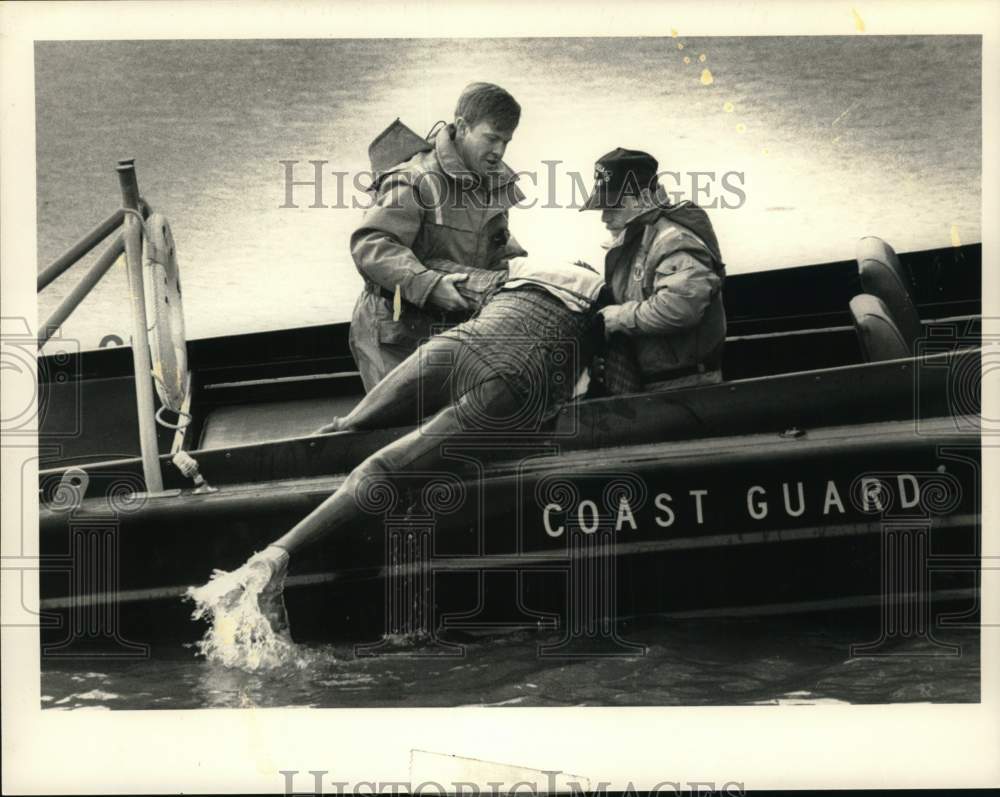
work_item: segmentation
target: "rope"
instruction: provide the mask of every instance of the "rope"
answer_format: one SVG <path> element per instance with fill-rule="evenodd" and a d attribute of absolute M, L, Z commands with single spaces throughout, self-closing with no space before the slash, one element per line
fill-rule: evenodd
<path fill-rule="evenodd" d="M 435 122 L 431 129 L 425 137 L 425 141 L 431 142 L 433 138 L 437 135 L 441 128 L 447 126 L 448 123 L 444 120 L 439 120 Z"/>
<path fill-rule="evenodd" d="M 149 239 L 148 230 L 146 226 L 146 221 L 141 212 L 135 209 L 123 207 L 119 209 L 126 215 L 132 215 L 136 217 L 140 225 L 144 239 Z"/>
<path fill-rule="evenodd" d="M 164 410 L 169 409 L 166 405 L 162 405 L 157 411 L 155 415 L 155 419 L 158 424 L 166 428 L 176 430 L 184 429 L 193 421 L 193 417 L 190 413 L 180 410 L 174 412 L 178 418 L 177 423 L 172 424 L 161 417 Z"/>

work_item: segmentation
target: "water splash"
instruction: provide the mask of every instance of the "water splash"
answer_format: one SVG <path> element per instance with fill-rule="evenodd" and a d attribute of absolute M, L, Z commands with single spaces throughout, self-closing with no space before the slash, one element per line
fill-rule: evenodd
<path fill-rule="evenodd" d="M 291 639 L 286 623 L 276 621 L 276 604 L 283 611 L 279 585 L 277 594 L 268 589 L 269 575 L 264 569 L 245 566 L 231 572 L 216 570 L 205 586 L 188 588 L 185 598 L 194 602 L 193 619 L 206 619 L 210 625 L 203 638 L 195 644 L 196 650 L 210 662 L 251 672 L 274 669 L 291 664 L 301 668 L 308 665 L 307 659 Z M 267 616 L 262 609 L 262 601 L 267 609 Z"/>

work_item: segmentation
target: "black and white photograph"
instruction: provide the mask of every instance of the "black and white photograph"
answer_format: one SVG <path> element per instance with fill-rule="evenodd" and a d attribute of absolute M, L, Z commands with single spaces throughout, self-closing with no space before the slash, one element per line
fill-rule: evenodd
<path fill-rule="evenodd" d="M 600 716 L 606 732 L 633 715 L 585 710 L 655 708 L 679 745 L 681 718 L 767 716 L 793 737 L 823 711 L 887 744 L 876 723 L 920 716 L 941 735 L 980 723 L 979 739 L 1000 733 L 987 673 L 997 651 L 990 464 L 997 426 L 983 407 L 997 359 L 995 262 L 996 114 L 997 6 L 960 2 L 951 24 L 931 25 L 944 4 L 829 6 L 795 28 L 745 8 L 746 33 L 703 8 L 692 25 L 668 6 L 582 7 L 580 22 L 532 22 L 526 6 L 511 6 L 503 26 L 432 3 L 424 9 L 302 4 L 282 28 L 278 4 L 211 4 L 212 24 L 172 20 L 165 4 L 96 4 L 47 8 L 35 33 L 28 3 L 3 9 L 5 58 L 31 70 L 4 79 L 25 89 L 5 110 L 3 307 L 4 650 L 31 655 L 30 689 L 17 699 L 40 722 L 96 734 L 109 723 L 193 724 L 287 717 L 312 744 L 327 728 L 361 746 L 346 717 L 363 716 L 371 751 L 384 724 L 427 715 L 446 725 L 465 717 L 540 734 L 529 757 L 508 746 L 434 747 L 434 731 L 407 744 L 408 783 L 525 782 L 536 792 L 600 790 L 602 782 L 740 794 L 754 786 L 822 785 L 736 767 L 682 771 L 661 766 L 662 749 L 629 778 L 579 755 L 547 754 L 541 722 Z M 289 757 L 271 729 L 250 734 L 241 788 L 313 794 L 353 788 L 332 740 L 328 759 Z M 997 784 L 996 749 L 968 776 L 971 785 Z M 143 780 L 108 773 L 103 789 L 127 789 Z M 909 773 L 933 764 L 913 745 Z M 5 707 L 4 748 L 19 734 Z"/>

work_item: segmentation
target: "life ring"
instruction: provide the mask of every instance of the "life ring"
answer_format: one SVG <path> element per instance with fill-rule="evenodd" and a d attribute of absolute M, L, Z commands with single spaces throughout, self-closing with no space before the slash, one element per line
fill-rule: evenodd
<path fill-rule="evenodd" d="M 143 278 L 149 328 L 148 333 L 153 379 L 161 402 L 172 411 L 180 413 L 187 392 L 188 374 L 186 341 L 179 272 L 174 241 L 168 221 L 162 214 L 153 213 L 146 219 L 143 255 Z"/>

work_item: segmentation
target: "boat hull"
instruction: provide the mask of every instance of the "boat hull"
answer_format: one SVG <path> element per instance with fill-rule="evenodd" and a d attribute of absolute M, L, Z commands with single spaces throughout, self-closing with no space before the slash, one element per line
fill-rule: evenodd
<path fill-rule="evenodd" d="M 295 639 L 379 641 L 386 633 L 446 637 L 448 632 L 483 632 L 529 628 L 557 628 L 582 641 L 606 639 L 618 620 L 653 615 L 680 617 L 757 615 L 843 609 L 864 610 L 873 621 L 897 611 L 927 626 L 933 601 L 946 598 L 964 613 L 976 610 L 979 500 L 979 437 L 955 425 L 976 420 L 951 418 L 925 423 L 917 435 L 912 423 L 896 421 L 777 434 L 743 435 L 619 447 L 594 454 L 523 443 L 517 453 L 486 465 L 498 444 L 484 439 L 452 451 L 453 466 L 436 473 L 401 474 L 367 485 L 359 520 L 293 558 L 286 598 Z M 134 497 L 113 514 L 95 498 L 67 510 L 45 510 L 42 517 L 43 560 L 66 565 L 42 571 L 43 647 L 55 655 L 90 648 L 173 644 L 193 641 L 201 632 L 182 597 L 187 586 L 205 582 L 214 567 L 233 568 L 315 507 L 341 482 L 341 476 L 224 486 L 217 493 Z M 100 563 L 112 563 L 95 590 L 93 573 Z M 114 475 L 105 474 L 107 496 L 116 496 Z"/>

